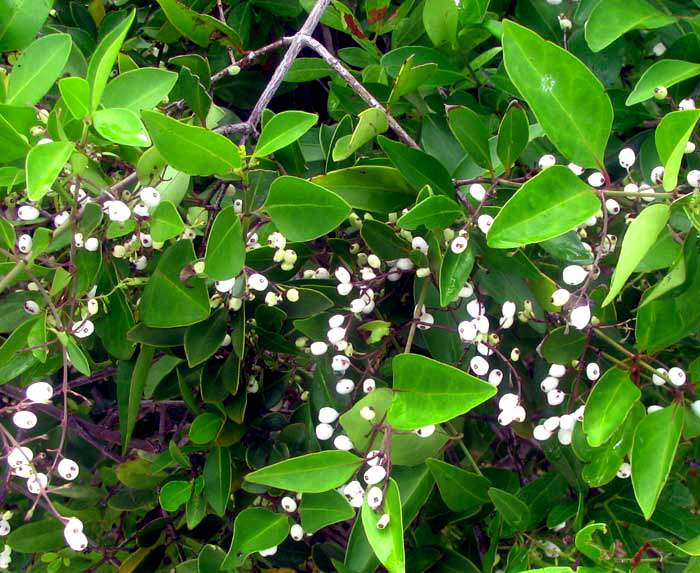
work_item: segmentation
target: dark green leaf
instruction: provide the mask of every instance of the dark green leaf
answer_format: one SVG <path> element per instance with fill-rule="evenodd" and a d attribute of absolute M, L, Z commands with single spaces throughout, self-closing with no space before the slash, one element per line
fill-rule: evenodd
<path fill-rule="evenodd" d="M 242 270 L 245 259 L 245 251 L 240 220 L 232 205 L 221 211 L 216 217 L 212 226 L 207 245 L 205 257 L 205 270 L 208 276 L 216 280 L 225 280 L 235 277 Z"/>
<path fill-rule="evenodd" d="M 300 508 L 301 524 L 305 532 L 312 534 L 326 526 L 342 521 L 350 519 L 356 514 L 344 496 L 334 490 L 321 493 L 308 493 L 303 496 Z"/>

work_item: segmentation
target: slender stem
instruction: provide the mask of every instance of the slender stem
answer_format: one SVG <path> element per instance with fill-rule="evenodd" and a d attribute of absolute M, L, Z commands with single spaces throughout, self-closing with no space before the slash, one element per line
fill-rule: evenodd
<path fill-rule="evenodd" d="M 605 334 L 598 328 L 593 328 L 593 333 L 600 338 L 627 356 L 631 358 L 636 358 L 635 354 L 627 349 L 619 343 Z"/>
<path fill-rule="evenodd" d="M 462 434 L 455 429 L 451 422 L 446 422 L 445 425 L 453 434 L 453 438 L 458 438 L 456 441 L 475 471 L 479 475 L 483 475 L 478 465 L 471 454 L 471 453 L 464 443 L 462 439 Z"/>
<path fill-rule="evenodd" d="M 414 312 L 414 318 L 418 318 L 426 299 L 430 282 L 427 277 L 424 281 Z M 414 339 L 417 326 L 417 322 L 415 321 L 411 324 L 405 348 L 404 349 L 404 353 L 409 353 Z"/>
<path fill-rule="evenodd" d="M 15 279 L 26 267 L 26 262 L 20 259 L 15 265 L 8 274 L 4 276 L 0 282 L 0 293 L 1 293 L 12 284 Z"/>

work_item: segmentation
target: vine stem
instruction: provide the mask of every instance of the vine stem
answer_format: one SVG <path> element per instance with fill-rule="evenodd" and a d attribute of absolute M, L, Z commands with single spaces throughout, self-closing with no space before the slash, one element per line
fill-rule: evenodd
<path fill-rule="evenodd" d="M 670 378 L 662 372 L 658 372 L 654 367 L 639 359 L 639 355 L 632 352 L 627 349 L 619 343 L 605 334 L 599 328 L 593 328 L 593 333 L 600 338 L 628 357 L 638 362 L 638 364 L 652 374 L 654 374 L 663 378 L 668 382 L 670 382 Z"/>
<path fill-rule="evenodd" d="M 1 293 L 12 284 L 15 279 L 26 267 L 25 261 L 21 260 L 15 263 L 15 265 L 8 274 L 4 276 L 0 282 L 0 293 Z"/>
<path fill-rule="evenodd" d="M 414 311 L 414 319 L 416 319 L 420 316 L 419 312 L 424 305 L 429 286 L 429 279 L 425 279 Z M 409 353 L 414 339 L 417 326 L 417 322 L 415 320 L 411 325 L 406 344 L 404 349 L 404 353 Z"/>
<path fill-rule="evenodd" d="M 446 427 L 453 433 L 453 438 L 457 438 L 458 445 L 463 452 L 475 471 L 479 475 L 483 475 L 478 465 L 471 454 L 471 453 L 464 443 L 462 439 L 463 435 L 459 432 L 454 427 L 450 421 L 444 423 Z"/>

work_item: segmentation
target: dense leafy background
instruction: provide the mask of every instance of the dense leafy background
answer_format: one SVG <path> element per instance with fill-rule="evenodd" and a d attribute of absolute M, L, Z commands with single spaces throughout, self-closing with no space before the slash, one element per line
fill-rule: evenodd
<path fill-rule="evenodd" d="M 0 396 L 1 484 L 0 567 L 16 571 L 319 571 L 552 572 L 700 571 L 699 401 L 700 179 L 694 100 L 700 88 L 700 4 L 688 1 L 402 0 L 327 1 L 297 0 L 0 0 Z M 81 552 L 67 547 L 63 529 L 71 516 L 81 520 L 90 545 Z M 38 381 L 50 381 L 55 395 L 43 404 L 25 398 L 25 388 Z M 35 455 L 22 478 L 9 468 L 20 444 Z M 62 458 L 78 462 L 78 479 L 63 480 Z M 31 491 L 33 471 L 48 476 L 46 485 Z"/>

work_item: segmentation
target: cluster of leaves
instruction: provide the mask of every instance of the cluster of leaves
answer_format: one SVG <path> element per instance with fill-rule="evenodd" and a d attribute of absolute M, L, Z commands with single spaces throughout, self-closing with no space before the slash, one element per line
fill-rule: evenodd
<path fill-rule="evenodd" d="M 700 571 L 699 395 L 700 179 L 694 99 L 700 87 L 700 16 L 694 3 L 636 0 L 523 1 L 475 0 L 238 0 L 90 0 L 0 0 L 0 378 L 1 502 L 0 567 L 20 571 L 211 571 L 228 570 L 521 572 Z M 44 401 L 24 388 L 41 380 L 51 383 Z"/>

